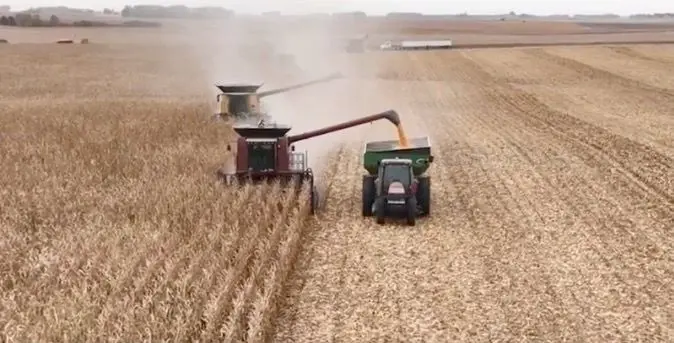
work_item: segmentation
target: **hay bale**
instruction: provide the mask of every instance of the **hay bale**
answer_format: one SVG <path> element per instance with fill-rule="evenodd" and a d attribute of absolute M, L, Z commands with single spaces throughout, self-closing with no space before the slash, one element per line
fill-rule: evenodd
<path fill-rule="evenodd" d="M 75 42 L 71 39 L 62 39 L 57 41 L 57 44 L 72 44 Z"/>
<path fill-rule="evenodd" d="M 0 38 L 0 44 L 5 44 L 9 43 L 9 41 L 5 39 Z"/>
<path fill-rule="evenodd" d="M 83 44 L 89 44 L 89 40 L 88 38 L 84 38 L 82 39 L 81 39 L 80 43 Z"/>

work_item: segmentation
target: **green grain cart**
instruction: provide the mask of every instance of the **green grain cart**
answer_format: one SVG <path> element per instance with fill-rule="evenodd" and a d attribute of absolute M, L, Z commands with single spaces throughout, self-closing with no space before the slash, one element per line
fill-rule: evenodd
<path fill-rule="evenodd" d="M 425 174 L 433 160 L 431 153 L 429 136 L 409 139 L 409 148 L 400 148 L 398 140 L 388 141 L 379 141 L 366 143 L 365 147 L 363 163 L 368 174 L 363 176 L 362 200 L 362 208 L 363 216 L 375 216 L 377 224 L 384 224 L 387 217 L 404 217 L 408 225 L 415 225 L 417 216 L 425 216 L 430 214 L 431 199 L 430 194 L 430 176 Z"/>

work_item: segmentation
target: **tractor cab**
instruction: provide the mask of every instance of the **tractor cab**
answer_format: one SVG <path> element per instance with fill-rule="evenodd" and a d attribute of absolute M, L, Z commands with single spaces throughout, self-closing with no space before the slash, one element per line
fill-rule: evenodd
<path fill-rule="evenodd" d="M 414 186 L 416 181 L 414 177 L 412 160 L 408 159 L 385 159 L 381 160 L 376 181 L 377 196 L 386 196 L 390 198 L 389 202 L 405 203 L 404 198 L 410 196 L 414 193 Z"/>
<path fill-rule="evenodd" d="M 375 215 L 377 223 L 384 224 L 387 217 L 405 217 L 408 225 L 415 225 L 417 216 L 427 216 L 430 212 L 430 176 L 425 173 L 433 161 L 430 148 L 430 140 L 427 136 L 410 139 L 410 147 L 401 148 L 398 140 L 384 141 L 375 141 L 366 143 L 363 158 L 363 164 L 368 174 L 363 175 L 362 198 L 362 214 L 367 217 Z"/>

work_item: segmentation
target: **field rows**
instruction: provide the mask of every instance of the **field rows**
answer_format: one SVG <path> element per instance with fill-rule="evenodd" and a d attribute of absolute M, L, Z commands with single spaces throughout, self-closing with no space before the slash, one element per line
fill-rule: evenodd
<path fill-rule="evenodd" d="M 562 90 L 564 86 L 593 87 L 596 92 L 606 92 L 602 99 L 620 101 L 626 112 L 640 107 L 642 99 L 649 98 L 646 109 L 666 109 L 669 88 L 655 95 L 646 79 L 629 79 L 584 62 L 555 54 L 559 51 L 534 49 L 506 52 L 506 61 L 496 52 L 404 54 L 388 57 L 390 69 L 380 70 L 379 91 L 387 92 L 399 108 L 413 108 L 404 120 L 429 129 L 437 162 L 432 168 L 434 216 L 415 229 L 392 225 L 381 227 L 359 216 L 359 145 L 341 162 L 355 172 L 338 179 L 354 186 L 332 194 L 324 220 L 335 224 L 322 225 L 302 259 L 310 266 L 297 276 L 305 286 L 293 294 L 295 306 L 286 310 L 278 329 L 278 341 L 500 341 L 520 337 L 545 340 L 611 341 L 625 337 L 663 342 L 672 338 L 674 260 L 667 256 L 674 246 L 669 236 L 674 225 L 674 157 L 664 145 L 661 150 L 626 138 L 591 123 L 598 121 L 585 108 L 575 107 L 576 113 L 549 106 L 537 90 L 557 89 L 557 102 L 570 101 Z M 666 113 L 644 112 L 660 119 L 670 136 L 674 119 L 670 107 Z M 620 123 L 646 131 L 649 125 L 632 114 Z M 620 98 L 621 91 L 632 91 L 632 98 Z M 580 55 L 584 50 L 570 50 L 563 53 Z M 525 60 L 526 67 L 507 62 Z M 621 81 L 611 88 L 595 86 L 612 84 Z"/>
<path fill-rule="evenodd" d="M 211 109 L 197 101 L 145 99 L 137 95 L 162 93 L 148 83 L 124 87 L 117 78 L 106 93 L 81 84 L 100 64 L 119 62 L 110 75 L 123 72 L 122 55 L 132 70 L 155 58 L 148 49 L 129 57 L 120 50 L 94 50 L 90 58 L 77 59 L 83 70 L 73 79 L 55 79 L 34 89 L 15 78 L 0 85 L 2 93 L 15 95 L 0 119 L 0 263 L 0 337 L 8 342 L 137 341 L 362 342 L 509 341 L 513 340 L 602 342 L 622 340 L 655 342 L 674 340 L 674 180 L 674 109 L 670 106 L 674 85 L 666 73 L 674 64 L 669 46 L 549 48 L 351 55 L 338 62 L 350 65 L 349 78 L 329 87 L 288 97 L 302 106 L 269 100 L 281 120 L 292 122 L 301 131 L 393 108 L 400 113 L 409 135 L 430 135 L 433 146 L 432 216 L 412 228 L 393 223 L 381 226 L 360 216 L 362 141 L 393 137 L 395 131 L 387 121 L 303 143 L 317 169 L 325 207 L 315 219 L 308 216 L 308 203 L 273 185 L 257 188 L 227 189 L 213 181 L 213 173 L 223 159 L 223 144 L 232 132 L 205 119 Z M 22 74 L 39 78 L 61 64 L 46 59 L 34 70 L 19 64 Z M 181 93 L 178 80 L 191 72 L 187 70 L 171 75 L 167 92 Z M 70 87 L 84 96 L 76 102 L 63 92 Z M 134 78 L 154 80 L 149 71 Z M 111 99 L 112 91 L 132 100 Z M 55 91 L 42 97 L 45 86 Z"/>

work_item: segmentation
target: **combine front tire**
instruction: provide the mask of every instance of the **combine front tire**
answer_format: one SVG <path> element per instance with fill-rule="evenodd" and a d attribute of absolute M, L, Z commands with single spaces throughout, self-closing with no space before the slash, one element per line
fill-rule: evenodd
<path fill-rule="evenodd" d="M 375 177 L 371 175 L 364 175 L 362 181 L 362 215 L 365 217 L 369 217 L 373 215 L 372 208 L 373 203 L 374 205 L 376 195 L 375 182 L 374 183 Z"/>

